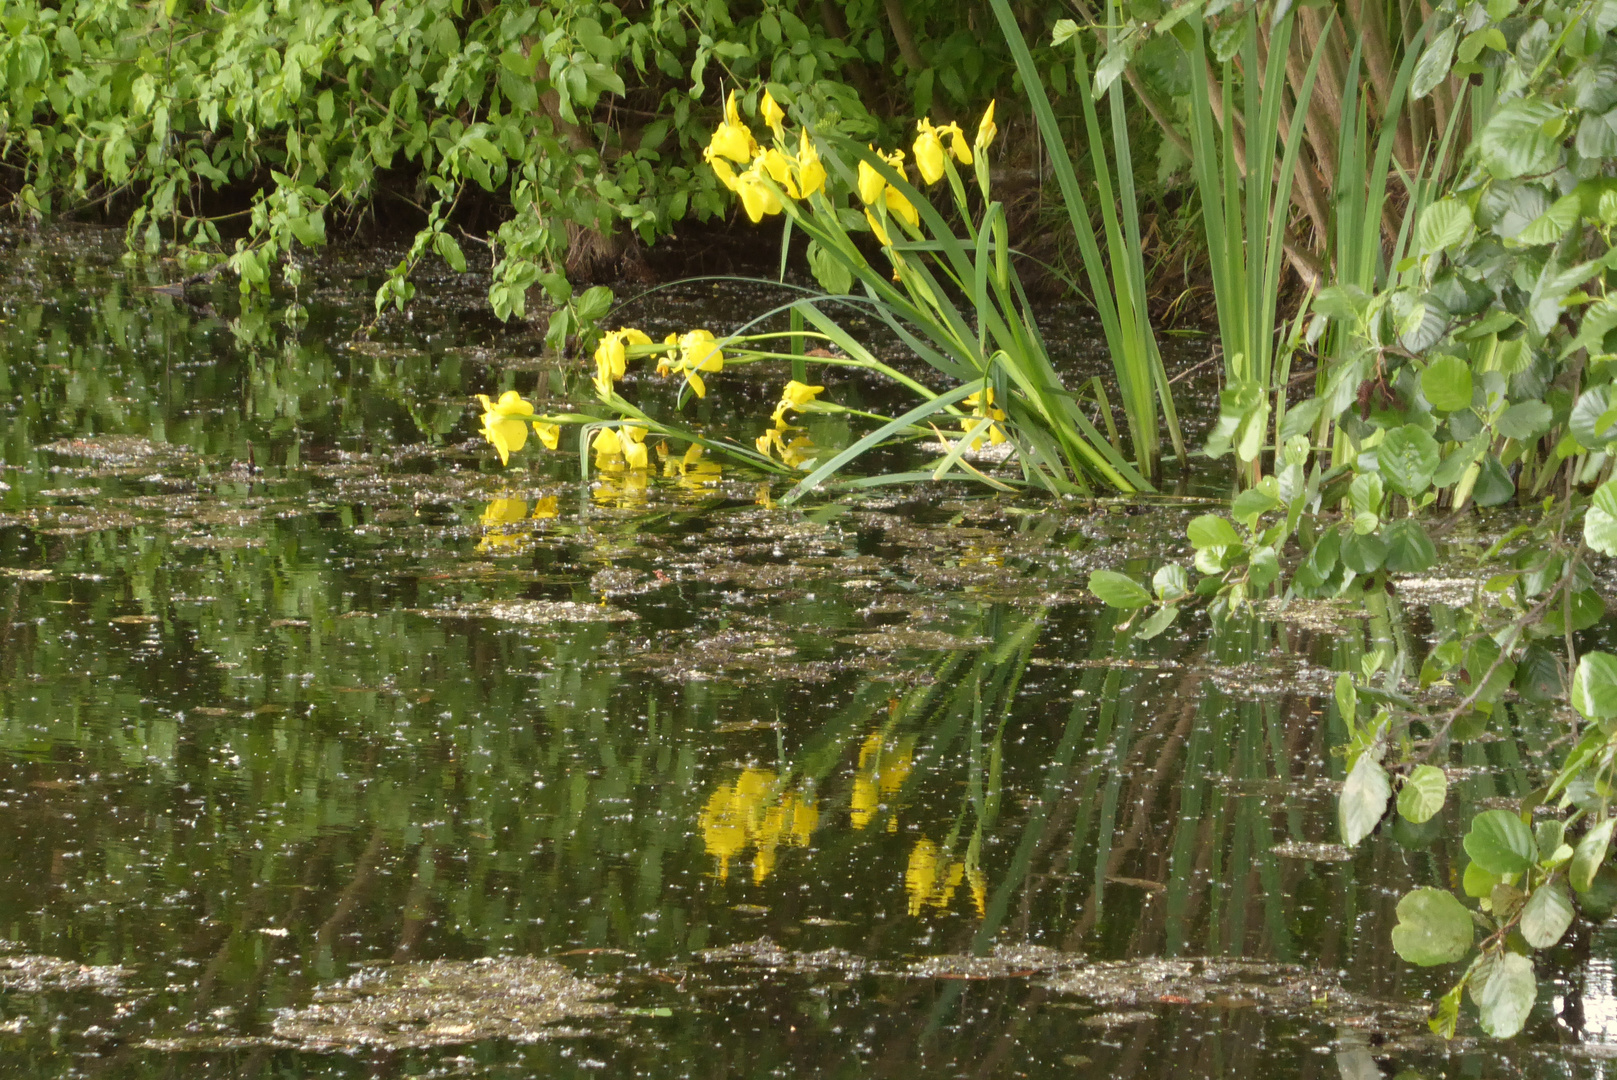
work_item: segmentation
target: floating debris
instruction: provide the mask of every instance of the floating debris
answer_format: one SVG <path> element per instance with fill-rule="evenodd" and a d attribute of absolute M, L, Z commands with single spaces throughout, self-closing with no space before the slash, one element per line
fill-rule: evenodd
<path fill-rule="evenodd" d="M 567 968 L 550 959 L 511 957 L 471 961 L 438 961 L 364 969 L 345 981 L 319 988 L 307 1008 L 283 1011 L 272 1023 L 273 1036 L 309 1049 L 355 1051 L 372 1048 L 402 1049 L 444 1046 L 496 1039 L 527 1043 L 578 1032 L 556 1026 L 561 1020 L 611 1017 L 618 1010 L 602 1000 L 613 992 L 574 976 Z"/>
<path fill-rule="evenodd" d="M 1272 846 L 1269 851 L 1282 857 L 1317 862 L 1341 862 L 1350 861 L 1353 857 L 1353 851 L 1342 844 L 1309 842 L 1289 840 Z"/>
<path fill-rule="evenodd" d="M 53 571 L 46 569 L 0 568 L 0 575 L 6 576 L 21 580 L 32 581 L 50 580 L 53 576 Z"/>
<path fill-rule="evenodd" d="M 498 603 L 419 609 L 409 609 L 411 613 L 434 618 L 453 619 L 493 618 L 501 621 L 531 625 L 562 623 L 618 622 L 635 620 L 639 617 L 632 612 L 602 604 L 593 604 L 570 601 L 515 601 Z"/>
<path fill-rule="evenodd" d="M 151 459 L 194 456 L 190 450 L 131 435 L 102 435 L 93 437 L 65 439 L 42 445 L 40 449 L 54 454 L 84 458 L 102 464 L 118 465 L 122 464 L 149 463 Z"/>
<path fill-rule="evenodd" d="M 48 956 L 22 953 L 20 944 L 13 942 L 0 942 L 0 990 L 28 992 L 94 990 L 106 992 L 118 990 L 123 980 L 131 974 L 130 970 L 117 965 L 85 965 Z"/>

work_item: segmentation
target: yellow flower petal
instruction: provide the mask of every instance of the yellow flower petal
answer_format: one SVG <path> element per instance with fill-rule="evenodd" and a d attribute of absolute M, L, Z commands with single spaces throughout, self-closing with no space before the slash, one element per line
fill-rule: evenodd
<path fill-rule="evenodd" d="M 876 203 L 886 185 L 886 181 L 878 171 L 867 161 L 861 160 L 858 165 L 857 190 L 862 202 L 868 205 Z"/>
<path fill-rule="evenodd" d="M 913 227 L 919 227 L 919 215 L 917 209 L 897 188 L 890 186 L 886 190 L 885 197 L 889 211 L 905 220 Z"/>
<path fill-rule="evenodd" d="M 767 126 L 779 133 L 781 130 L 785 115 L 784 111 L 773 98 L 770 92 L 766 89 L 760 104 L 760 113 Z"/>
<path fill-rule="evenodd" d="M 920 120 L 921 129 L 913 145 L 916 163 L 922 179 L 928 185 L 935 183 L 944 176 L 944 150 L 940 139 L 927 120 Z"/>
<path fill-rule="evenodd" d="M 826 173 L 817 150 L 810 140 L 806 129 L 800 131 L 799 148 L 797 159 L 799 174 L 798 186 L 801 192 L 801 197 L 805 198 L 824 188 Z"/>
<path fill-rule="evenodd" d="M 997 126 L 994 121 L 995 103 L 992 99 L 986 108 L 980 121 L 974 142 L 974 148 L 976 152 L 980 153 L 988 148 L 994 140 L 997 134 Z"/>
<path fill-rule="evenodd" d="M 534 420 L 533 425 L 535 433 L 547 450 L 555 451 L 558 447 L 561 429 L 559 425 Z"/>

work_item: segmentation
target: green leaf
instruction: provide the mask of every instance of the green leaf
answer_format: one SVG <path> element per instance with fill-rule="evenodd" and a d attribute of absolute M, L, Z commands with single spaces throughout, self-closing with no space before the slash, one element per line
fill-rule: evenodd
<path fill-rule="evenodd" d="M 1136 634 L 1138 640 L 1148 640 L 1158 635 L 1174 621 L 1179 611 L 1178 604 L 1169 604 L 1161 607 L 1142 623 Z"/>
<path fill-rule="evenodd" d="M 1107 570 L 1097 570 L 1091 573 L 1088 583 L 1089 591 L 1108 606 L 1126 609 L 1135 609 L 1147 606 L 1152 602 L 1151 594 L 1142 586 L 1125 574 Z"/>
<path fill-rule="evenodd" d="M 1344 540 L 1341 546 L 1340 558 L 1343 564 L 1358 574 L 1370 574 L 1380 569 L 1385 564 L 1389 550 L 1387 543 L 1380 537 L 1373 533 L 1361 535 L 1355 532 L 1349 534 Z"/>
<path fill-rule="evenodd" d="M 1539 97 L 1515 99 L 1497 109 L 1484 127 L 1477 141 L 1481 165 L 1497 179 L 1508 179 L 1528 175 L 1541 175 L 1553 171 L 1559 163 L 1561 152 L 1559 139 L 1547 133 L 1564 115 L 1558 107 Z"/>
<path fill-rule="evenodd" d="M 1422 53 L 1411 79 L 1409 93 L 1411 97 L 1417 100 L 1424 97 L 1446 78 L 1452 64 L 1458 29 L 1455 25 L 1449 25 Z"/>
<path fill-rule="evenodd" d="M 1573 194 L 1561 198 L 1552 204 L 1548 210 L 1533 221 L 1516 236 L 1516 241 L 1525 246 L 1534 246 L 1554 243 L 1576 224 L 1580 215 L 1581 198 Z"/>
<path fill-rule="evenodd" d="M 1485 869 L 1474 861 L 1467 864 L 1462 877 L 1462 887 L 1466 895 L 1475 898 L 1489 897 L 1495 887 L 1501 883 L 1501 878 Z"/>
<path fill-rule="evenodd" d="M 1497 455 L 1489 454 L 1482 459 L 1478 477 L 1473 487 L 1472 497 L 1478 506 L 1488 507 L 1501 505 L 1511 500 L 1516 493 L 1515 484 Z"/>
<path fill-rule="evenodd" d="M 1584 520 L 1584 535 L 1586 543 L 1595 550 L 1609 556 L 1617 556 L 1617 480 L 1609 480 L 1596 490 Z"/>
<path fill-rule="evenodd" d="M 1603 385 L 1589 388 L 1580 395 L 1573 407 L 1569 420 L 1570 432 L 1582 447 L 1593 450 L 1603 449 L 1607 443 L 1617 439 L 1617 417 L 1612 417 L 1609 402 L 1608 388 Z"/>
<path fill-rule="evenodd" d="M 1469 983 L 1470 994 L 1479 1011 L 1479 1020 L 1485 1032 L 1497 1038 L 1510 1038 L 1521 1030 L 1536 999 L 1536 982 L 1532 961 L 1515 953 L 1504 952 L 1488 958 L 1478 965 Z"/>
<path fill-rule="evenodd" d="M 1538 438 L 1547 431 L 1553 419 L 1553 410 L 1542 401 L 1522 401 L 1505 410 L 1497 420 L 1495 426 L 1500 435 L 1523 442 Z"/>
<path fill-rule="evenodd" d="M 1537 860 L 1536 845 L 1530 831 L 1518 815 L 1502 809 L 1484 811 L 1476 815 L 1464 840 L 1464 848 L 1472 860 L 1491 873 L 1500 876 L 1523 873 Z"/>
<path fill-rule="evenodd" d="M 1451 892 L 1423 886 L 1412 891 L 1399 900 L 1396 910 L 1398 921 L 1391 934 L 1394 950 L 1406 961 L 1422 966 L 1433 966 L 1455 962 L 1463 958 L 1470 949 L 1474 939 L 1474 926 L 1470 913 Z"/>
<path fill-rule="evenodd" d="M 1417 497 L 1429 487 L 1441 460 L 1439 445 L 1431 435 L 1416 425 L 1409 424 L 1388 432 L 1377 451 L 1378 472 L 1394 491 L 1409 498 Z"/>
<path fill-rule="evenodd" d="M 1571 692 L 1571 704 L 1585 720 L 1597 721 L 1617 717 L 1617 656 L 1592 650 L 1581 657 L 1573 678 Z"/>
<path fill-rule="evenodd" d="M 1339 823 L 1343 842 L 1350 847 L 1355 846 L 1374 829 L 1384 815 L 1391 793 L 1390 781 L 1384 768 L 1369 753 L 1362 753 L 1348 776 L 1339 799 Z"/>
<path fill-rule="evenodd" d="M 1413 518 L 1406 518 L 1393 522 L 1383 533 L 1387 550 L 1384 565 L 1388 570 L 1398 573 L 1420 573 L 1432 567 L 1436 560 L 1435 546 L 1419 521 Z"/>
<path fill-rule="evenodd" d="M 1570 899 L 1558 882 L 1549 882 L 1533 890 L 1522 911 L 1519 926 L 1523 938 L 1534 948 L 1549 948 L 1560 940 L 1573 920 L 1574 910 Z"/>
<path fill-rule="evenodd" d="M 1222 516 L 1211 514 L 1205 514 L 1193 519 L 1187 527 L 1187 535 L 1192 547 L 1199 551 L 1207 548 L 1240 546 L 1241 542 L 1239 535 L 1230 521 Z"/>
<path fill-rule="evenodd" d="M 1428 821 L 1442 809 L 1446 798 L 1447 776 L 1443 769 L 1430 765 L 1420 765 L 1408 776 L 1399 792 L 1397 803 L 1400 815 L 1411 822 L 1418 824 Z"/>
<path fill-rule="evenodd" d="M 1355 722 L 1357 699 L 1357 692 L 1350 674 L 1344 671 L 1339 673 L 1335 681 L 1334 696 L 1340 715 L 1351 728 Z"/>
<path fill-rule="evenodd" d="M 1429 1029 L 1435 1034 L 1445 1039 L 1452 1039 L 1457 1028 L 1463 983 L 1455 986 L 1440 999 L 1434 1015 L 1428 1020 Z"/>
<path fill-rule="evenodd" d="M 1169 563 L 1159 568 L 1153 576 L 1153 588 L 1158 600 L 1165 602 L 1172 602 L 1189 594 L 1188 578 L 1183 567 L 1177 564 Z"/>
<path fill-rule="evenodd" d="M 1436 409 L 1445 412 L 1452 412 L 1469 407 L 1473 397 L 1472 376 L 1469 365 L 1457 356 L 1442 356 L 1433 361 L 1421 375 L 1421 389 L 1428 402 Z"/>
<path fill-rule="evenodd" d="M 1599 869 L 1605 862 L 1614 826 L 1617 822 L 1617 818 L 1608 817 L 1601 820 L 1584 834 L 1576 845 L 1568 876 L 1569 882 L 1574 890 L 1581 893 L 1589 890 Z"/>
<path fill-rule="evenodd" d="M 1464 240 L 1473 227 L 1473 216 L 1469 204 L 1451 197 L 1436 201 L 1422 213 L 1418 228 L 1418 237 L 1421 250 L 1428 254 L 1439 252 Z"/>

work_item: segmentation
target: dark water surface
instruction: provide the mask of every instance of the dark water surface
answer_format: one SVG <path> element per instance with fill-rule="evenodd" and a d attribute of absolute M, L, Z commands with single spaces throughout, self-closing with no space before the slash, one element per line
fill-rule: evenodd
<path fill-rule="evenodd" d="M 1197 499 L 1050 504 L 949 487 L 776 508 L 760 478 L 718 466 L 579 484 L 576 459 L 528 456 L 506 471 L 475 437 L 473 393 L 511 387 L 558 398 L 580 377 L 538 361 L 538 340 L 478 313 L 479 281 L 427 282 L 419 308 L 354 339 L 368 311 L 366 262 L 334 255 L 313 272 L 305 326 L 236 311 L 225 285 L 202 308 L 150 290 L 163 269 L 123 270 L 103 237 L 72 234 L 0 236 L 0 414 L 0 823 L 0 1077 L 826 1076 L 1157 1077 L 1600 1076 L 1617 1043 L 1616 933 L 1585 926 L 1551 957 L 1533 1021 L 1516 1045 L 1430 1037 L 1422 1004 L 1441 976 L 1405 966 L 1387 946 L 1398 895 L 1458 875 L 1461 824 L 1480 801 L 1520 794 L 1547 766 L 1555 725 L 1524 711 L 1513 735 L 1454 759 L 1457 800 L 1423 831 L 1386 825 L 1353 854 L 1336 848 L 1333 673 L 1382 641 L 1419 652 L 1429 613 L 1412 600 L 1374 621 L 1317 611 L 1213 627 L 1198 615 L 1151 642 L 1133 641 L 1081 588 L 1091 568 L 1145 570 L 1174 557 Z M 728 328 L 763 297 L 704 285 L 662 294 L 641 320 L 648 330 Z M 739 426 L 768 411 L 782 377 L 755 370 L 721 380 L 702 417 Z M 1464 601 L 1467 582 L 1425 581 L 1408 597 Z M 1074 369 L 1099 370 L 1097 347 L 1074 337 Z"/>

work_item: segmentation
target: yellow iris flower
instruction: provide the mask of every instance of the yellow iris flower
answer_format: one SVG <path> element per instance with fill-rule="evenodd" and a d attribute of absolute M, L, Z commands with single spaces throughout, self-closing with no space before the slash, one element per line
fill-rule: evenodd
<path fill-rule="evenodd" d="M 597 368 L 597 373 L 593 381 L 599 395 L 603 398 L 610 397 L 614 383 L 625 376 L 627 368 L 627 357 L 626 344 L 649 345 L 652 339 L 637 329 L 620 327 L 618 330 L 604 333 L 594 355 Z"/>
<path fill-rule="evenodd" d="M 755 224 L 761 221 L 763 217 L 781 213 L 783 208 L 778 196 L 766 180 L 766 174 L 761 156 L 749 169 L 737 176 L 736 191 L 749 220 Z"/>
<path fill-rule="evenodd" d="M 724 364 L 724 355 L 711 331 L 703 329 L 697 329 L 680 336 L 677 340 L 681 358 L 673 365 L 660 365 L 673 371 L 683 372 L 687 381 L 698 397 L 705 397 L 706 388 L 700 372 L 712 374 L 722 372 Z"/>
<path fill-rule="evenodd" d="M 994 121 L 995 101 L 991 100 L 984 112 L 980 120 L 973 146 L 974 150 L 978 153 L 985 151 L 993 142 L 997 134 L 997 126 Z"/>
<path fill-rule="evenodd" d="M 873 204 L 880 198 L 887 182 L 869 161 L 861 160 L 858 165 L 857 174 L 857 190 L 862 202 L 868 205 Z"/>
<path fill-rule="evenodd" d="M 725 119 L 714 132 L 704 156 L 711 162 L 716 158 L 727 158 L 742 165 L 750 162 L 757 153 L 757 144 L 750 130 L 741 121 L 734 90 L 728 94 L 725 109 Z"/>
<path fill-rule="evenodd" d="M 891 239 L 885 227 L 875 215 L 867 208 L 865 214 L 868 223 L 872 232 L 883 247 L 891 247 Z"/>
<path fill-rule="evenodd" d="M 772 415 L 772 420 L 776 427 L 783 429 L 785 425 L 785 414 L 789 411 L 800 411 L 824 391 L 825 386 L 805 384 L 796 380 L 790 380 L 783 389 L 781 398 Z"/>
<path fill-rule="evenodd" d="M 913 144 L 913 151 L 917 167 L 923 181 L 929 185 L 934 184 L 945 175 L 945 154 L 941 139 L 929 119 L 923 118 L 918 121 L 918 134 Z"/>
<path fill-rule="evenodd" d="M 905 220 L 913 227 L 919 227 L 919 214 L 914 205 L 895 187 L 890 186 L 886 189 L 885 196 L 889 212 L 895 214 Z"/>
<path fill-rule="evenodd" d="M 827 174 L 817 150 L 810 140 L 806 129 L 802 129 L 800 133 L 797 163 L 799 171 L 798 186 L 801 192 L 801 197 L 805 198 L 824 188 Z"/>
<path fill-rule="evenodd" d="M 529 420 L 534 416 L 534 408 L 513 389 L 503 393 L 497 401 L 493 401 L 486 395 L 476 395 L 484 408 L 482 416 L 483 434 L 499 453 L 502 465 L 508 464 L 510 454 L 521 450 L 527 439 Z"/>
<path fill-rule="evenodd" d="M 535 420 L 533 424 L 535 434 L 543 445 L 549 450 L 554 451 L 558 448 L 561 429 L 560 425 Z"/>
<path fill-rule="evenodd" d="M 989 427 L 990 444 L 996 446 L 1006 441 L 1006 435 L 999 421 L 1006 420 L 1006 413 L 994 405 L 994 392 L 992 386 L 966 397 L 962 403 L 972 409 L 972 416 L 961 420 L 960 425 L 963 433 L 969 433 L 983 417 L 997 421 Z M 983 437 L 979 435 L 973 440 L 970 448 L 974 451 L 980 449 Z"/>
<path fill-rule="evenodd" d="M 780 106 L 773 98 L 770 92 L 766 89 L 760 104 L 760 113 L 765 123 L 778 135 L 782 133 L 782 125 L 785 118 L 784 110 Z"/>

